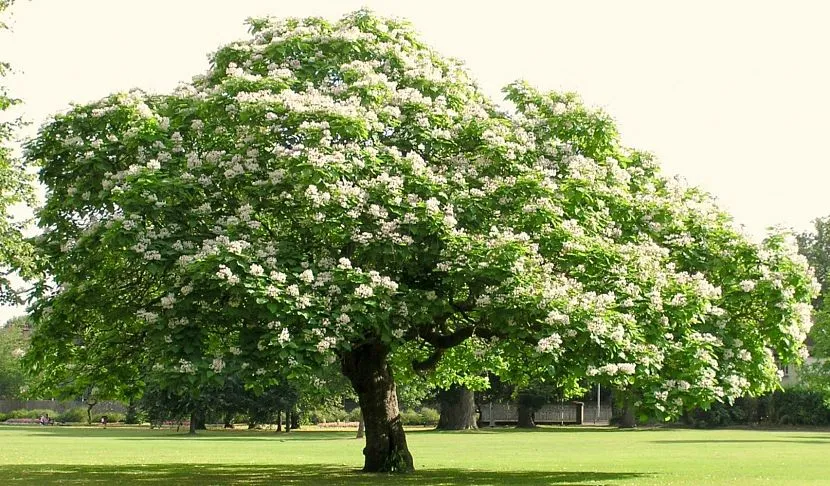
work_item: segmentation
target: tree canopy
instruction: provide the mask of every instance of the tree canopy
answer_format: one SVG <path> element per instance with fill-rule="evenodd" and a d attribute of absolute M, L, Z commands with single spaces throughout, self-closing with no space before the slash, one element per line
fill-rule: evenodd
<path fill-rule="evenodd" d="M 38 370 L 58 370 L 79 355 L 112 357 L 93 361 L 109 369 L 145 356 L 153 379 L 172 388 L 217 382 L 230 373 L 261 385 L 304 374 L 336 360 L 356 389 L 367 425 L 366 470 L 409 470 L 413 467 L 399 420 L 389 356 L 404 345 L 420 345 L 423 369 L 440 362 L 444 352 L 471 339 L 521 370 L 565 384 L 586 377 L 640 390 L 642 406 L 671 416 L 686 407 L 768 390 L 778 384 L 775 358 L 790 362 L 802 354 L 815 284 L 790 235 L 774 234 L 758 245 L 743 235 L 707 194 L 662 175 L 651 155 L 624 147 L 609 115 L 584 107 L 574 94 L 543 93 L 520 81 L 504 88 L 509 111 L 486 97 L 457 61 L 444 58 L 421 42 L 408 24 L 359 11 L 334 22 L 318 19 L 251 19 L 251 37 L 218 49 L 208 72 L 170 94 L 119 93 L 54 116 L 28 146 L 28 160 L 39 163 L 48 199 L 39 213 L 42 280 L 33 316 L 46 339 L 35 339 L 27 358 Z"/>

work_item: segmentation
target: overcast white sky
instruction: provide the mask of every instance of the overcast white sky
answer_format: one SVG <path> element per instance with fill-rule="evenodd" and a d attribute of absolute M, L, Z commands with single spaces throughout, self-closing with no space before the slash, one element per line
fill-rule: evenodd
<path fill-rule="evenodd" d="M 222 44 L 245 36 L 244 18 L 258 15 L 339 17 L 364 5 L 384 15 L 409 18 L 427 41 L 444 54 L 463 59 L 481 86 L 495 96 L 506 83 L 521 77 L 542 88 L 579 92 L 588 104 L 602 107 L 616 118 L 626 144 L 654 152 L 667 172 L 679 174 L 717 196 L 723 206 L 756 236 L 775 223 L 806 229 L 813 218 L 830 213 L 830 156 L 825 146 L 830 139 L 830 66 L 828 62 L 830 1 L 714 1 L 676 2 L 654 1 L 421 1 L 109 0 L 18 0 L 11 11 L 11 31 L 0 36 L 0 58 L 11 62 L 18 73 L 6 81 L 12 93 L 25 101 L 23 114 L 37 126 L 47 115 L 66 108 L 70 101 L 83 102 L 134 87 L 163 92 L 207 69 L 206 55 Z M 0 322 L 21 310 L 0 308 Z"/>

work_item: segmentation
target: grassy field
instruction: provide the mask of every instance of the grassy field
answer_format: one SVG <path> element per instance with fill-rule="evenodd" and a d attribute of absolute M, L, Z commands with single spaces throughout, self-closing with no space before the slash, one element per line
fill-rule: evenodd
<path fill-rule="evenodd" d="M 354 440 L 352 432 L 295 431 L 288 434 L 259 431 L 209 431 L 193 438 L 174 431 L 131 428 L 37 427 L 0 427 L 0 484 L 223 484 L 352 485 L 356 484 L 437 485 L 693 485 L 736 484 L 797 485 L 830 484 L 830 432 L 803 431 L 697 430 L 645 430 L 623 431 L 601 428 L 545 428 L 533 431 L 487 430 L 457 433 L 412 430 L 408 436 L 418 472 L 405 476 L 368 475 L 357 472 L 362 462 L 362 440 Z"/>

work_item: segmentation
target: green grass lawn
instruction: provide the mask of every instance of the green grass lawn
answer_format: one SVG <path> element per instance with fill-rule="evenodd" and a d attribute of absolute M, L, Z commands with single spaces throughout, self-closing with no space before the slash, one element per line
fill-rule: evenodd
<path fill-rule="evenodd" d="M 665 429 L 622 431 L 609 428 L 543 428 L 535 431 L 489 430 L 456 433 L 415 430 L 407 434 L 418 472 L 405 476 L 368 475 L 357 472 L 362 463 L 362 440 L 355 440 L 352 432 L 295 431 L 287 434 L 261 431 L 210 431 L 194 437 L 168 430 L 151 430 L 135 428 L 36 427 L 0 426 L 0 485 L 29 484 L 233 484 L 348 485 L 372 483 L 410 485 L 673 485 L 747 484 L 790 485 L 830 484 L 830 432 L 805 431 L 695 430 L 673 430 Z"/>

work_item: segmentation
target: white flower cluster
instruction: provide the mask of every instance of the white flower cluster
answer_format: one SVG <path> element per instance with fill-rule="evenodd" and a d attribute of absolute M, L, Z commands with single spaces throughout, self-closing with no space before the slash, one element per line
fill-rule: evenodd
<path fill-rule="evenodd" d="M 558 349 L 562 345 L 562 340 L 559 334 L 553 332 L 550 336 L 540 339 L 536 347 L 537 352 L 542 353 L 547 353 L 552 352 Z"/>

